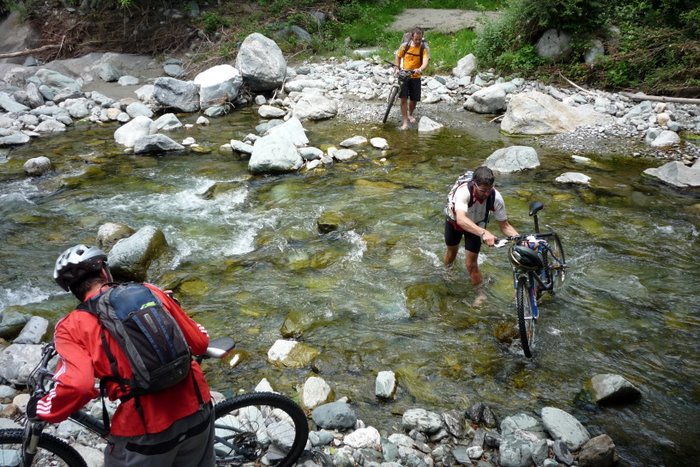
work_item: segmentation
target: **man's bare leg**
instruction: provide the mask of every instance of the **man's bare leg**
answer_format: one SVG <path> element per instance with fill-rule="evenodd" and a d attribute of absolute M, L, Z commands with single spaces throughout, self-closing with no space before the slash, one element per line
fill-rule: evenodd
<path fill-rule="evenodd" d="M 401 105 L 400 103 L 402 118 L 402 125 L 399 129 L 404 130 L 408 129 L 408 118 L 409 120 L 408 113 L 408 98 L 401 98 Z"/>
<path fill-rule="evenodd" d="M 478 267 L 478 253 L 467 251 L 466 254 L 465 261 L 466 267 L 472 283 L 475 287 L 476 296 L 472 306 L 477 307 L 481 306 L 486 299 L 487 298 L 482 284 L 483 281 L 482 276 Z"/>
<path fill-rule="evenodd" d="M 417 103 L 416 101 L 411 100 L 409 101 L 408 114 L 408 121 L 411 123 L 415 123 L 416 121 L 415 117 L 413 116 Z"/>
<path fill-rule="evenodd" d="M 459 244 L 454 246 L 447 246 L 447 249 L 444 256 L 444 263 L 446 267 L 451 267 L 457 256 L 459 248 Z"/>
<path fill-rule="evenodd" d="M 476 286 L 480 285 L 482 282 L 482 277 L 478 265 L 478 254 L 470 251 L 466 251 L 465 262 L 466 268 L 471 280 L 472 284 Z"/>

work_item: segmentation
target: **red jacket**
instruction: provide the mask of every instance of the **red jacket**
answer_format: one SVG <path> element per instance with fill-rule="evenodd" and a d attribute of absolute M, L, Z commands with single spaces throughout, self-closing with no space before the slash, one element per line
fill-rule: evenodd
<path fill-rule="evenodd" d="M 107 356 L 102 346 L 100 326 L 96 317 L 85 311 L 75 310 L 57 323 L 54 336 L 55 346 L 60 358 L 54 378 L 56 385 L 37 405 L 37 415 L 46 422 L 56 423 L 64 420 L 91 400 L 99 396 L 99 391 L 95 385 L 95 379 L 113 375 Z M 172 423 L 195 412 L 199 407 L 199 400 L 195 391 L 193 378 L 189 376 L 175 386 L 156 393 L 139 396 L 145 425 L 134 405 L 134 399 L 121 403 L 111 420 L 111 434 L 118 436 L 133 436 L 158 433 L 168 428 Z M 165 307 L 176 319 L 194 355 L 200 355 L 206 352 L 209 339 L 205 329 L 190 318 L 173 299 L 152 284 L 144 284 L 155 293 Z M 119 374 L 127 379 L 133 376 L 127 358 L 112 337 L 107 333 L 110 348 L 117 361 Z M 205 403 L 210 401 L 210 392 L 201 368 L 193 360 L 192 373 Z M 116 382 L 109 381 L 105 388 L 110 401 L 126 395 Z"/>

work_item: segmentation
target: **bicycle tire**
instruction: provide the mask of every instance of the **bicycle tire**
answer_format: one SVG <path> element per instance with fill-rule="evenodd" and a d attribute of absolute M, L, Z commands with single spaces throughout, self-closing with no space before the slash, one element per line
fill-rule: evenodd
<path fill-rule="evenodd" d="M 561 286 L 565 278 L 565 273 L 566 263 L 564 250 L 561 242 L 558 236 L 554 231 L 548 242 L 549 244 L 549 249 L 545 258 L 545 269 L 547 279 L 553 290 Z"/>
<path fill-rule="evenodd" d="M 399 92 L 399 87 L 395 85 L 391 87 L 391 89 L 389 94 L 387 106 L 383 119 L 383 123 L 386 123 L 392 107 L 394 103 Z"/>
<path fill-rule="evenodd" d="M 215 405 L 215 449 L 217 466 L 254 465 L 273 465 L 279 467 L 291 467 L 301 455 L 307 443 L 309 428 L 305 413 L 296 403 L 287 397 L 279 394 L 266 392 L 255 392 L 227 399 Z"/>
<path fill-rule="evenodd" d="M 78 452 L 64 441 L 52 435 L 45 433 L 41 433 L 39 440 L 37 454 L 31 466 L 43 467 L 44 466 L 87 467 L 86 462 Z M 20 461 L 24 436 L 24 430 L 20 429 L 4 429 L 0 431 L 0 466 L 7 466 L 20 465 Z"/>
<path fill-rule="evenodd" d="M 516 305 L 518 317 L 518 326 L 521 343 L 524 355 L 528 358 L 532 358 L 532 351 L 534 347 L 535 333 L 535 326 L 536 322 L 532 313 L 532 302 L 531 291 L 527 284 L 527 277 L 519 277 L 516 287 Z"/>

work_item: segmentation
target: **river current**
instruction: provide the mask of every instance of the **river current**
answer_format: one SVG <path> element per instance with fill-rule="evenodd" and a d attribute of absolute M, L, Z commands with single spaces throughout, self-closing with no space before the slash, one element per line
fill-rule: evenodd
<path fill-rule="evenodd" d="M 311 144 L 324 149 L 354 135 L 386 137 L 391 147 L 386 153 L 364 146 L 358 158 L 313 171 L 271 176 L 250 176 L 246 161 L 217 149 L 223 144 L 251 133 L 260 120 L 251 108 L 211 121 L 212 125 L 172 131 L 173 140 L 194 137 L 203 150 L 159 156 L 126 156 L 113 140 L 114 126 L 78 124 L 64 134 L 35 140 L 30 145 L 0 151 L 0 308 L 45 316 L 53 323 L 74 306 L 74 299 L 52 281 L 53 264 L 59 252 L 78 242 L 94 244 L 98 228 L 107 221 L 125 223 L 136 229 L 150 224 L 164 231 L 170 249 L 149 271 L 149 282 L 174 290 L 186 309 L 214 335 L 232 335 L 246 356 L 239 368 L 211 368 L 212 385 L 221 390 L 249 390 L 265 376 L 276 390 L 293 395 L 309 376 L 319 375 L 333 387 L 337 397 L 348 396 L 366 423 L 385 431 L 400 430 L 401 412 L 414 406 L 442 411 L 484 401 L 502 418 L 522 411 L 534 414 L 549 404 L 574 414 L 593 434 L 609 433 L 623 459 L 633 465 L 692 465 L 700 456 L 700 332 L 699 203 L 697 195 L 672 190 L 641 174 L 661 161 L 618 154 L 584 154 L 591 162 L 578 162 L 568 153 L 539 146 L 535 138 L 510 139 L 477 116 L 467 130 L 447 129 L 428 135 L 377 124 L 352 124 L 338 120 L 304 124 Z M 474 308 L 475 291 L 468 282 L 461 251 L 453 270 L 443 268 L 443 210 L 447 192 L 459 173 L 479 166 L 492 151 L 512 144 L 536 147 L 542 166 L 524 172 L 497 175 L 497 187 L 504 197 L 511 222 L 522 233 L 533 226 L 526 209 L 532 199 L 545 202 L 539 221 L 560 232 L 570 269 L 565 283 L 555 296 L 542 301 L 535 358 L 527 359 L 503 337 L 516 325 L 512 281 L 505 249 L 482 251 L 486 302 Z M 301 369 L 274 368 L 265 359 L 287 319 L 297 322 L 297 338 L 320 352 L 313 365 Z M 587 386 L 593 374 L 619 373 L 641 389 L 643 396 L 636 404 L 602 408 L 591 402 Z M 394 370 L 400 386 L 395 402 L 380 402 L 374 398 L 374 379 L 381 370 Z M 24 176 L 22 163 L 43 154 L 51 159 L 55 171 L 38 179 Z M 592 178 L 590 187 L 556 184 L 554 178 L 566 171 L 582 172 Z M 338 229 L 324 234 L 318 228 L 319 219 L 336 218 Z M 195 115 L 180 118 L 193 123 Z"/>

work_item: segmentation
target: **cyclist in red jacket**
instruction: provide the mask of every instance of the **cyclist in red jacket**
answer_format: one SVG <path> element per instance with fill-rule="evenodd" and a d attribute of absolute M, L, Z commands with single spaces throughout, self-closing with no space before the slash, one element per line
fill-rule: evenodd
<path fill-rule="evenodd" d="M 209 388 L 199 365 L 192 360 L 190 375 L 180 382 L 159 392 L 127 397 L 129 390 L 110 378 L 114 373 L 102 342 L 101 326 L 96 316 L 77 308 L 57 323 L 54 334 L 55 346 L 60 358 L 54 378 L 56 384 L 45 397 L 28 402 L 27 413 L 29 417 L 53 423 L 63 421 L 101 393 L 95 386 L 95 379 L 105 379 L 106 393 L 110 400 L 122 400 L 112 418 L 108 445 L 105 451 L 105 466 L 169 466 L 173 465 L 214 466 L 213 429 L 214 416 Z M 57 259 L 54 275 L 56 282 L 83 302 L 107 290 L 113 280 L 107 264 L 107 256 L 99 248 L 77 245 L 68 249 Z M 205 329 L 187 316 L 176 301 L 154 285 L 145 284 L 161 302 L 164 309 L 174 317 L 194 355 L 204 354 L 208 344 L 208 335 Z M 132 372 L 127 357 L 109 333 L 104 333 L 108 345 L 117 363 L 119 374 L 126 378 L 132 377 Z"/>

